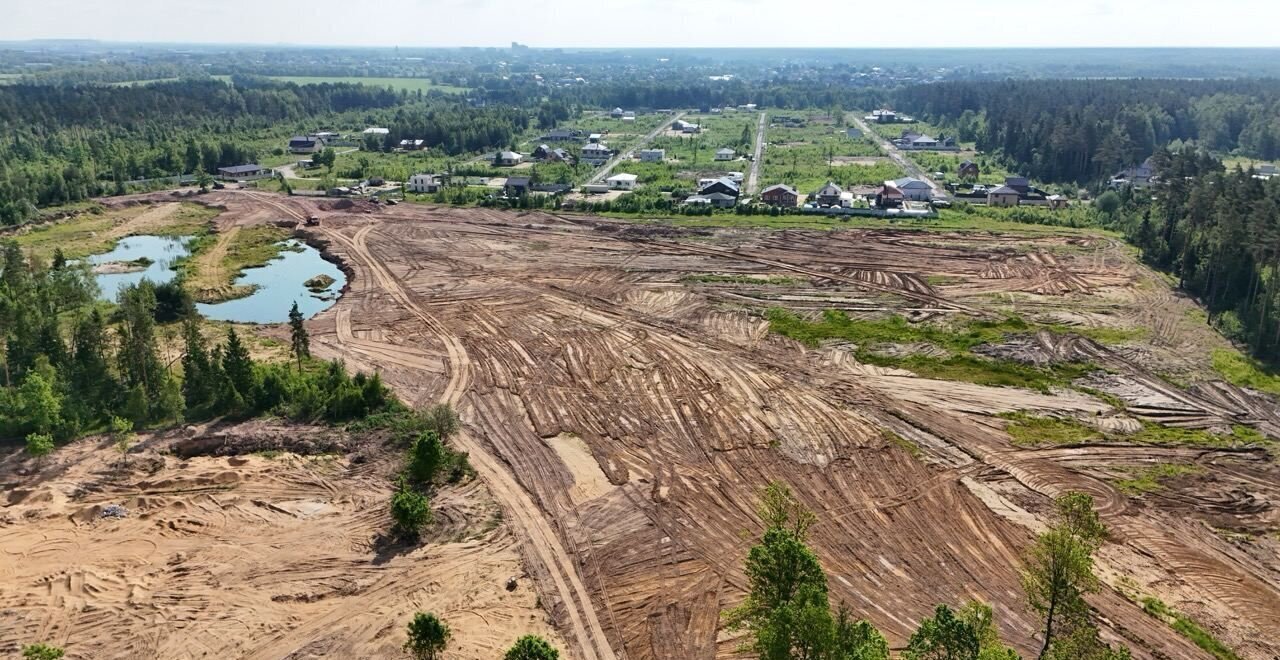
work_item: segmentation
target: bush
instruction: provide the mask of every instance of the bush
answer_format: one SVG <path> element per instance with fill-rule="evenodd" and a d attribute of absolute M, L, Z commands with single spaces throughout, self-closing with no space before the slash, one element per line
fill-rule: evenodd
<path fill-rule="evenodd" d="M 435 430 L 429 430 L 419 434 L 411 446 L 409 452 L 408 476 L 415 485 L 421 488 L 427 488 L 433 483 L 440 469 L 441 465 L 445 462 L 447 451 L 440 441 L 440 437 Z"/>
<path fill-rule="evenodd" d="M 22 656 L 24 660 L 57 660 L 63 657 L 65 653 L 63 649 L 41 643 L 24 646 L 22 650 Z"/>
<path fill-rule="evenodd" d="M 395 524 L 393 531 L 399 536 L 407 540 L 417 540 L 423 527 L 431 522 L 431 514 L 428 498 L 402 481 L 399 486 L 391 501 L 391 511 Z"/>
<path fill-rule="evenodd" d="M 517 640 L 513 646 L 505 653 L 504 660 L 558 660 L 560 653 L 544 639 L 535 635 L 525 635 Z"/>
<path fill-rule="evenodd" d="M 52 452 L 54 448 L 54 444 L 52 436 L 48 434 L 32 433 L 26 437 L 26 451 L 32 456 L 36 458 L 42 458 Z"/>
<path fill-rule="evenodd" d="M 433 614 L 429 613 L 418 612 L 408 626 L 408 639 L 403 647 L 416 660 L 436 660 L 444 650 L 451 635 L 450 628 Z"/>

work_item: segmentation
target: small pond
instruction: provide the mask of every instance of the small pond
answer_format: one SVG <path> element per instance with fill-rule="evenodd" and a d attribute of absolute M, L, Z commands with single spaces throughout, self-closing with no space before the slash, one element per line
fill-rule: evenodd
<path fill-rule="evenodd" d="M 318 250 L 299 241 L 291 239 L 283 242 L 281 255 L 261 268 L 246 269 L 234 283 L 255 286 L 256 290 L 250 296 L 214 304 L 197 304 L 199 311 L 208 318 L 216 320 L 265 324 L 286 322 L 291 305 L 296 302 L 304 317 L 309 318 L 333 305 L 346 281 L 346 275 L 334 264 L 324 259 Z M 114 262 L 130 262 L 145 258 L 153 261 L 144 269 L 123 273 L 100 273 L 96 275 L 103 299 L 115 301 L 121 286 L 137 283 L 145 278 L 157 282 L 166 282 L 174 278 L 173 263 L 188 254 L 187 237 L 134 236 L 122 239 L 111 252 L 89 257 L 88 262 L 95 265 Z M 309 291 L 303 282 L 319 275 L 326 275 L 334 281 L 331 285 L 320 291 Z"/>

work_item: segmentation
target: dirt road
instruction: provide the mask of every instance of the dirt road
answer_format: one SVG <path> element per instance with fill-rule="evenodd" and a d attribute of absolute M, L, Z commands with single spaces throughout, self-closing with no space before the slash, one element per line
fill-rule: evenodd
<path fill-rule="evenodd" d="M 651 131 L 626 150 L 617 154 L 591 175 L 587 181 L 589 183 L 596 183 L 605 179 L 619 163 L 630 159 L 636 151 L 643 148 L 659 135 L 670 128 L 672 124 L 685 116 L 686 112 L 680 112 L 672 115 L 670 119 Z"/>
<path fill-rule="evenodd" d="M 904 169 L 908 176 L 919 179 L 929 184 L 935 197 L 947 197 L 948 193 L 945 188 L 932 179 L 932 177 L 905 155 L 897 146 L 874 131 L 858 113 L 851 113 L 851 118 L 865 134 L 876 142 L 887 156 Z"/>
<path fill-rule="evenodd" d="M 748 177 L 746 191 L 746 195 L 755 195 L 759 190 L 759 173 L 762 166 L 763 155 L 765 147 L 765 140 L 767 129 L 767 113 L 763 111 L 760 114 L 755 139 L 754 153 L 750 170 Z"/>

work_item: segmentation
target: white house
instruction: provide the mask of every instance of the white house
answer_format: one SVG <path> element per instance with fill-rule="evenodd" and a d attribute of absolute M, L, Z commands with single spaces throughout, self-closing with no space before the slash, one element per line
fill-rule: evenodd
<path fill-rule="evenodd" d="M 729 161 L 733 160 L 737 157 L 736 150 L 729 148 L 722 148 L 716 151 L 715 156 L 715 161 Z"/>
<path fill-rule="evenodd" d="M 443 186 L 442 176 L 437 174 L 418 173 L 411 176 L 407 184 L 408 191 L 416 193 L 434 193 L 439 191 Z"/>
<path fill-rule="evenodd" d="M 642 162 L 662 162 L 666 159 L 665 149 L 644 149 L 639 152 L 639 157 Z"/>
<path fill-rule="evenodd" d="M 497 154 L 493 163 L 498 166 L 515 166 L 521 164 L 523 161 L 523 155 L 512 151 L 502 151 Z"/>
<path fill-rule="evenodd" d="M 915 201 L 931 201 L 933 193 L 932 189 L 928 184 L 921 180 L 915 178 L 907 177 L 896 180 L 885 182 L 885 186 L 894 188 L 902 192 L 905 199 Z"/>
<path fill-rule="evenodd" d="M 638 179 L 636 174 L 622 173 L 610 177 L 606 180 L 611 190 L 634 190 Z"/>

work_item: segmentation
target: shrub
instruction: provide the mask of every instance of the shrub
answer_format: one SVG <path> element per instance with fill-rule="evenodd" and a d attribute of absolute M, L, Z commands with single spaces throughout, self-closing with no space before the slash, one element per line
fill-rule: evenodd
<path fill-rule="evenodd" d="M 408 626 L 408 638 L 404 647 L 415 660 L 436 660 L 444 650 L 451 635 L 449 627 L 432 613 L 417 612 Z"/>
<path fill-rule="evenodd" d="M 504 660 L 558 660 L 560 653 L 544 639 L 535 635 L 526 635 L 519 638 L 505 654 Z"/>
<path fill-rule="evenodd" d="M 22 656 L 24 660 L 57 660 L 63 657 L 65 653 L 63 649 L 41 643 L 24 646 L 22 650 Z"/>
<path fill-rule="evenodd" d="M 416 540 L 419 536 L 421 529 L 431 521 L 431 513 L 427 497 L 402 481 L 399 486 L 391 501 L 391 512 L 395 523 L 394 532 L 399 536 L 407 540 Z"/>

